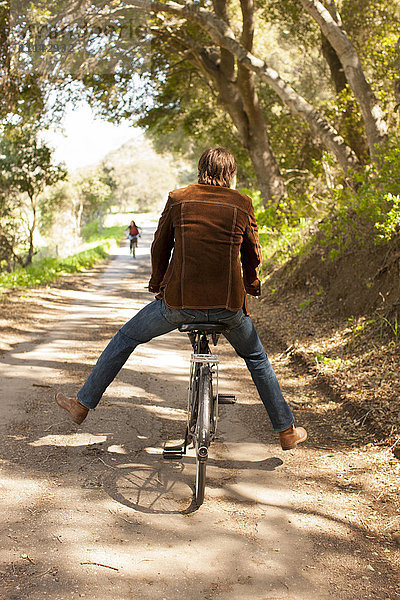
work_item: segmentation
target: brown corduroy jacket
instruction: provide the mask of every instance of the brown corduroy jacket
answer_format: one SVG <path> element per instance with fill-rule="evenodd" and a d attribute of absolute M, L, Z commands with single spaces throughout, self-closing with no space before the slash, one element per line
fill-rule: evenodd
<path fill-rule="evenodd" d="M 246 293 L 256 296 L 260 294 L 260 282 L 258 278 L 258 268 L 262 258 L 253 206 L 250 198 L 233 189 L 212 185 L 196 184 L 170 192 L 167 203 L 161 216 L 151 249 L 152 265 L 152 274 L 149 284 L 149 290 L 157 294 L 157 298 L 163 298 L 167 306 L 173 309 L 192 308 L 204 309 L 211 308 L 225 308 L 235 312 L 242 308 L 247 312 Z"/>

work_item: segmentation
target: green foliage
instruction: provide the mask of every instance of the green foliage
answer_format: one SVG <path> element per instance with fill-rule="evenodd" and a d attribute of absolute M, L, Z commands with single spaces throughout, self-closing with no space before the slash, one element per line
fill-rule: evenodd
<path fill-rule="evenodd" d="M 299 310 L 302 311 L 309 306 L 312 302 L 312 300 L 311 299 L 307 299 L 303 301 L 299 304 Z"/>
<path fill-rule="evenodd" d="M 286 41 L 295 40 L 302 45 L 309 45 L 318 40 L 319 34 L 317 26 L 310 18 L 297 0 L 260 0 L 261 14 L 264 19 L 278 27 L 282 41 Z"/>
<path fill-rule="evenodd" d="M 4 127 L 0 141 L 0 263 L 4 261 L 9 264 L 12 259 L 17 261 L 23 266 L 31 264 L 34 253 L 34 236 L 37 226 L 38 196 L 46 186 L 50 186 L 66 177 L 66 169 L 61 165 L 55 165 L 52 161 L 52 150 L 39 140 L 39 132 L 36 126 L 23 125 L 25 126 Z"/>
<path fill-rule="evenodd" d="M 2 0 L 0 4 L 0 65 L 1 83 L 0 106 L 0 120 L 4 123 L 8 122 L 14 125 L 30 122 L 37 122 L 43 117 L 45 102 L 45 87 L 40 79 L 27 69 L 25 63 L 20 69 L 17 65 L 18 46 L 26 32 L 25 26 L 19 26 L 17 35 L 12 30 L 12 25 L 16 27 L 15 19 L 17 3 L 7 0 Z M 25 5 L 21 12 L 24 12 Z"/>
<path fill-rule="evenodd" d="M 79 206 L 78 210 L 82 210 L 82 223 L 88 223 L 93 219 L 102 215 L 111 207 L 114 199 L 113 193 L 116 185 L 111 174 L 111 170 L 103 167 L 90 172 L 79 175 L 73 181 Z"/>
<path fill-rule="evenodd" d="M 301 197 L 290 195 L 275 205 L 264 207 L 262 205 L 260 191 L 245 188 L 240 191 L 252 197 L 259 233 L 260 243 L 263 250 L 264 262 L 263 267 L 267 272 L 276 265 L 281 264 L 290 257 L 298 256 L 304 253 L 312 240 L 312 230 L 316 212 L 315 201 L 305 194 Z"/>
<path fill-rule="evenodd" d="M 82 239 L 86 242 L 96 241 L 101 234 L 101 230 L 100 223 L 98 219 L 93 221 L 82 227 L 81 234 Z"/>
<path fill-rule="evenodd" d="M 360 113 L 357 107 L 351 90 L 348 84 L 345 84 L 342 89 L 337 91 L 336 96 L 323 104 L 325 114 L 332 122 L 348 144 L 354 151 L 362 164 L 368 164 L 370 159 L 364 124 Z"/>
<path fill-rule="evenodd" d="M 53 226 L 62 214 L 65 220 L 65 214 L 68 210 L 70 190 L 68 180 L 67 181 L 59 183 L 47 189 L 40 195 L 39 202 L 39 229 L 41 234 L 45 235 L 51 232 Z"/>
<path fill-rule="evenodd" d="M 399 219 L 400 171 L 400 149 L 395 139 L 390 139 L 386 145 L 382 148 L 379 165 L 365 167 L 363 172 L 354 174 L 356 189 L 347 185 L 338 185 L 331 193 L 331 204 L 328 214 L 320 224 L 321 237 L 319 242 L 329 249 L 329 257 L 335 261 L 353 243 L 361 245 L 373 238 L 378 242 L 383 240 L 390 241 L 398 232 Z M 376 235 L 376 228 L 381 232 Z"/>
<path fill-rule="evenodd" d="M 113 175 L 113 169 L 103 165 L 99 168 L 91 169 L 71 175 L 67 181 L 48 189 L 40 198 L 40 228 L 42 233 L 47 234 L 65 231 L 70 231 L 75 238 L 80 237 L 82 227 L 96 219 L 101 223 L 103 217 L 113 204 L 115 199 L 115 189 L 117 185 Z"/>
<path fill-rule="evenodd" d="M 398 0 L 344 0 L 341 9 L 341 15 L 345 26 L 354 44 L 367 71 L 371 72 L 370 80 L 382 103 L 388 108 L 392 95 L 392 84 L 395 72 L 396 45 L 399 37 L 400 15 Z"/>
<path fill-rule="evenodd" d="M 397 315 L 394 316 L 393 322 L 389 319 L 382 315 L 377 312 L 380 322 L 380 337 L 383 337 L 383 329 L 385 324 L 387 328 L 394 337 L 396 343 L 400 342 L 400 323 L 398 320 Z"/>
<path fill-rule="evenodd" d="M 113 240 L 118 243 L 124 236 L 124 232 L 127 226 L 123 225 L 121 226 L 101 227 L 99 220 L 96 220 L 82 227 L 82 237 L 85 242 L 90 243 L 101 240 Z"/>
<path fill-rule="evenodd" d="M 177 151 L 182 156 L 197 157 L 206 146 L 221 144 L 231 148 L 239 162 L 239 182 L 249 186 L 255 184 L 254 170 L 248 155 L 249 141 L 240 136 L 218 94 L 217 79 L 223 77 L 224 62 L 221 50 L 205 30 L 189 21 L 161 11 L 157 14 L 133 10 L 122 3 L 112 3 L 112 10 L 103 3 L 89 3 L 84 11 L 63 0 L 52 2 L 45 0 L 39 4 L 32 3 L 14 8 L 15 32 L 10 31 L 10 22 L 5 18 L 0 37 L 0 62 L 6 66 L 8 57 L 7 40 L 16 36 L 25 43 L 37 41 L 48 46 L 55 32 L 58 46 L 54 51 L 23 53 L 15 58 L 19 80 L 14 87 L 14 100 L 31 75 L 30 87 L 26 85 L 24 103 L 39 106 L 44 97 L 45 81 L 64 87 L 60 102 L 67 97 L 72 81 L 82 83 L 82 92 L 102 115 L 113 122 L 125 117 L 136 119 L 155 137 L 159 148 Z M 358 105 L 346 84 L 337 90 L 335 78 L 321 49 L 324 39 L 318 26 L 297 0 L 260 0 L 255 7 L 255 52 L 278 70 L 284 78 L 335 126 L 365 164 L 370 160 L 366 150 L 364 126 Z M 299 219 L 310 217 L 315 196 L 310 187 L 322 158 L 321 145 L 305 124 L 289 110 L 265 84 L 261 84 L 255 77 L 260 106 L 265 115 L 272 147 L 288 185 L 289 200 L 264 216 L 264 222 L 280 228 L 282 222 L 295 226 Z M 344 27 L 358 51 L 367 76 L 389 117 L 389 125 L 395 125 L 393 83 L 396 72 L 396 45 L 399 27 L 398 0 L 341 0 L 337 5 L 341 13 Z M 229 14 L 232 28 L 239 41 L 242 20 L 238 3 L 229 3 Z M 83 224 L 94 218 L 97 209 L 91 212 L 90 187 L 82 190 L 89 213 L 82 213 Z M 148 201 L 138 194 L 134 201 L 143 201 L 142 209 L 148 207 Z M 60 51 L 60 43 L 66 42 L 73 52 Z M 198 5 L 212 11 L 212 4 L 201 0 Z M 132 187 L 127 176 L 125 189 L 131 192 Z M 81 213 L 77 201 L 76 222 Z M 336 170 L 334 184 L 340 180 Z M 96 201 L 102 194 L 92 194 Z M 235 78 L 228 74 L 235 87 Z M 314 218 L 320 216 L 316 207 Z"/>
<path fill-rule="evenodd" d="M 27 194 L 31 199 L 43 190 L 45 186 L 51 185 L 66 177 L 66 169 L 61 165 L 53 165 L 52 160 L 52 152 L 50 148 L 38 140 L 38 131 L 35 127 L 25 126 L 19 127 L 10 127 L 6 128 L 0 141 L 0 182 L 2 194 L 13 191 Z"/>
<path fill-rule="evenodd" d="M 377 237 L 383 240 L 389 241 L 396 235 L 400 234 L 400 195 L 395 196 L 389 193 L 383 197 L 390 204 L 391 208 L 386 214 L 386 218 L 383 222 L 379 222 L 375 223 L 375 227 L 381 232 Z"/>
<path fill-rule="evenodd" d="M 366 167 L 363 172 L 354 175 L 355 186 L 351 186 L 345 181 L 334 187 L 325 187 L 325 192 L 315 189 L 297 200 L 297 205 L 292 206 L 290 197 L 275 209 L 271 208 L 256 210 L 256 216 L 260 231 L 260 239 L 264 253 L 264 273 L 270 273 L 289 259 L 316 251 L 320 261 L 329 260 L 334 261 L 338 259 L 346 252 L 367 244 L 393 241 L 400 231 L 400 150 L 395 139 L 390 139 L 382 151 L 379 165 Z M 321 168 L 321 174 L 333 166 L 329 164 L 321 165 L 315 164 L 315 173 Z M 300 264 L 294 261 L 293 268 Z"/>
<path fill-rule="evenodd" d="M 260 99 L 269 128 L 269 135 L 272 147 L 279 163 L 280 168 L 286 181 L 289 194 L 296 194 L 299 190 L 303 191 L 308 178 L 309 172 L 313 172 L 313 161 L 321 159 L 322 149 L 314 142 L 310 129 L 302 120 L 294 118 L 288 109 L 282 105 L 273 92 L 264 86 L 260 86 L 259 91 Z M 313 89 L 312 95 L 316 95 Z"/>
<path fill-rule="evenodd" d="M 221 145 L 229 148 L 235 155 L 238 167 L 238 180 L 245 185 L 255 183 L 255 177 L 248 155 L 239 141 L 230 117 L 218 101 L 218 97 L 215 89 L 210 88 L 210 82 L 188 61 L 183 61 L 170 50 L 171 54 L 167 57 L 160 54 L 155 57 L 155 64 L 159 74 L 159 81 L 150 90 L 154 102 L 149 106 L 148 97 L 144 99 L 138 124 L 143 127 L 152 137 L 159 152 L 171 151 L 180 156 L 188 157 L 196 164 L 200 155 L 207 147 Z M 168 61 L 174 62 L 174 58 L 179 66 L 175 68 Z"/>
<path fill-rule="evenodd" d="M 263 218 L 259 218 L 265 216 L 265 211 L 258 211 L 256 217 L 259 227 L 259 236 L 264 258 L 263 269 L 269 271 L 278 264 L 283 264 L 288 258 L 301 255 L 304 253 L 311 242 L 310 228 L 312 224 L 311 220 L 302 218 L 295 224 L 289 224 L 286 222 L 281 222 L 279 226 L 270 227 L 263 224 Z"/>
<path fill-rule="evenodd" d="M 296 58 L 290 61 L 293 65 L 301 62 L 300 73 L 295 73 L 296 89 L 308 99 L 312 98 L 315 106 L 325 114 L 355 152 L 362 164 L 367 164 L 369 160 L 364 124 L 359 107 L 348 85 L 336 53 L 313 20 L 303 8 L 299 0 L 261 0 L 259 6 L 261 16 L 279 30 L 280 55 L 285 56 L 291 51 Z M 398 0 L 343 0 L 335 5 L 339 10 L 344 29 L 349 36 L 357 51 L 368 79 L 383 108 L 386 112 L 389 124 L 394 125 L 393 112 L 394 105 L 393 82 L 399 75 L 399 53 L 398 44 L 400 24 L 400 14 Z M 291 139 L 284 131 L 281 140 L 283 144 L 283 155 L 295 153 L 297 149 L 301 148 L 308 132 L 306 130 L 303 138 L 299 141 L 296 135 Z M 292 128 L 296 121 L 290 114 L 286 132 Z M 307 151 L 301 154 L 297 167 L 307 159 Z M 283 64 L 278 69 L 283 71 L 287 65 Z M 277 143 L 274 139 L 273 148 L 278 148 Z M 318 151 L 314 144 L 311 152 Z M 293 74 L 289 73 L 288 79 L 292 80 Z M 282 127 L 282 118 L 277 126 Z M 322 54 L 315 54 L 321 48 Z M 274 128 L 270 132 L 273 137 Z"/>
<path fill-rule="evenodd" d="M 345 367 L 353 366 L 354 364 L 353 360 L 338 358 L 332 358 L 325 356 L 321 354 L 316 354 L 315 359 L 318 366 L 324 366 L 326 370 L 339 370 Z"/>
<path fill-rule="evenodd" d="M 106 242 L 96 247 L 63 259 L 51 258 L 46 258 L 32 264 L 25 268 L 19 268 L 11 273 L 0 273 L 0 288 L 4 289 L 29 287 L 33 287 L 47 283 L 55 280 L 62 275 L 69 273 L 74 273 L 82 271 L 91 267 L 97 262 L 107 257 L 107 251 L 110 243 Z"/>

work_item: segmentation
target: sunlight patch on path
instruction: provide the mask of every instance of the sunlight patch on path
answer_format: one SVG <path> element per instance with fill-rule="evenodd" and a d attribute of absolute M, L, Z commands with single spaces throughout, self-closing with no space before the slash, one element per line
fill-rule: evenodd
<path fill-rule="evenodd" d="M 28 444 L 33 447 L 46 446 L 56 446 L 69 447 L 86 446 L 101 443 L 107 441 L 107 436 L 103 435 L 95 435 L 84 432 L 80 433 L 57 435 L 50 434 Z"/>

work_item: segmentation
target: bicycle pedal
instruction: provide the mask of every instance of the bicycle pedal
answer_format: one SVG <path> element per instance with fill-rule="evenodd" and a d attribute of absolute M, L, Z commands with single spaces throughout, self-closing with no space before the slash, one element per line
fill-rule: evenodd
<path fill-rule="evenodd" d="M 221 404 L 232 404 L 236 403 L 236 397 L 235 395 L 223 394 L 218 394 L 218 403 Z"/>
<path fill-rule="evenodd" d="M 163 458 L 169 460 L 173 460 L 182 459 L 185 453 L 182 447 L 171 447 L 169 448 L 164 448 L 163 451 Z"/>

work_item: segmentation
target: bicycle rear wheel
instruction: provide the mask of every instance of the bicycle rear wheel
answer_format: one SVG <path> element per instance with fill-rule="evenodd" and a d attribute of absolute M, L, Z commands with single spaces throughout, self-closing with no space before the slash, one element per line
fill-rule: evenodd
<path fill-rule="evenodd" d="M 209 366 L 204 365 L 200 368 L 198 396 L 198 415 L 196 427 L 195 443 L 196 453 L 196 474 L 195 497 L 197 505 L 200 506 L 204 501 L 206 477 L 206 464 L 208 456 L 208 449 L 210 442 L 211 423 L 212 413 L 212 386 L 211 371 Z"/>

